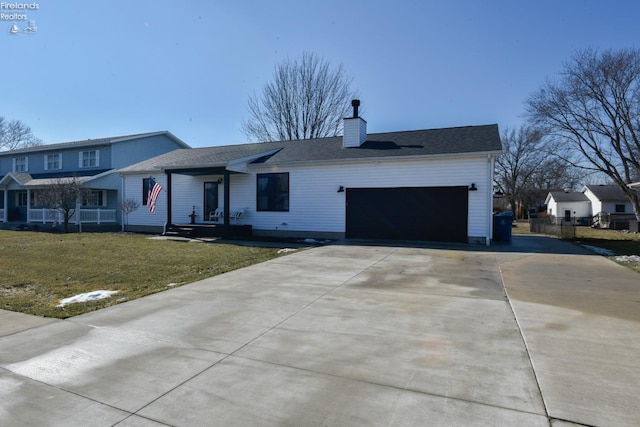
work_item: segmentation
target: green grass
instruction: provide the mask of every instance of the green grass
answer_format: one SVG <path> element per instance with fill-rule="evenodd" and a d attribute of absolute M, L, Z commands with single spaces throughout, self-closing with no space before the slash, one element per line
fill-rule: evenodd
<path fill-rule="evenodd" d="M 615 255 L 608 258 L 622 265 L 640 273 L 640 263 L 636 262 L 619 262 L 616 257 L 622 255 L 640 255 L 640 234 L 614 230 L 600 229 L 596 229 L 588 227 L 577 227 L 575 241 L 580 244 L 602 248 L 610 250 Z"/>
<path fill-rule="evenodd" d="M 53 234 L 48 233 L 4 231 L 0 230 L 0 308 L 8 310 L 55 318 L 66 318 L 137 298 L 157 292 L 274 258 L 278 256 L 278 248 L 263 248 L 217 243 L 199 243 L 149 239 L 145 235 L 97 233 Z M 61 299 L 96 290 L 113 290 L 119 292 L 110 298 L 84 303 L 76 303 L 56 308 Z"/>

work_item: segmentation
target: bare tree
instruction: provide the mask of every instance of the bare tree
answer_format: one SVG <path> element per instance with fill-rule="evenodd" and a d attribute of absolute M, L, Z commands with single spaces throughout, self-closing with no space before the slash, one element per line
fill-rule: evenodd
<path fill-rule="evenodd" d="M 129 198 L 122 201 L 121 206 L 120 206 L 124 216 L 123 220 L 122 229 L 123 233 L 126 229 L 126 225 L 128 225 L 128 215 L 139 208 L 140 204 L 137 200 L 132 198 Z"/>
<path fill-rule="evenodd" d="M 566 159 L 575 165 L 590 171 L 602 173 L 622 189 L 632 203 L 636 217 L 640 220 L 640 201 L 638 192 L 632 190 L 626 185 L 636 180 L 640 172 L 640 49 L 607 50 L 601 53 L 594 49 L 587 49 L 576 53 L 564 67 L 558 79 L 547 81 L 540 90 L 530 97 L 527 102 L 529 116 L 536 124 L 544 126 L 549 135 L 564 146 L 572 148 L 571 155 L 565 155 Z"/>
<path fill-rule="evenodd" d="M 4 117 L 0 116 L 0 150 L 11 150 L 33 146 L 42 145 L 42 141 L 33 135 L 31 128 L 22 121 L 16 120 L 6 121 Z"/>
<path fill-rule="evenodd" d="M 82 197 L 88 190 L 83 188 L 80 180 L 76 177 L 63 177 L 53 179 L 51 183 L 37 192 L 37 199 L 39 204 L 59 213 L 63 215 L 63 228 L 65 233 L 68 232 L 69 221 L 76 211 L 76 208 Z"/>
<path fill-rule="evenodd" d="M 342 130 L 342 119 L 348 115 L 351 100 L 358 97 L 350 88 L 353 79 L 348 77 L 342 65 L 332 69 L 329 62 L 312 53 L 304 52 L 299 60 L 288 60 L 276 66 L 272 81 L 265 85 L 260 96 L 253 94 L 248 100 L 249 119 L 243 122 L 242 129 L 249 140 L 262 141 L 293 140 L 338 136 Z"/>
<path fill-rule="evenodd" d="M 503 154 L 496 159 L 496 169 L 494 177 L 496 187 L 504 196 L 507 203 L 516 215 L 516 207 L 519 203 L 526 208 L 537 207 L 542 201 L 550 189 L 564 188 L 571 189 L 575 184 L 575 177 L 568 163 L 553 154 L 554 151 L 543 138 L 543 134 L 539 129 L 527 126 L 517 128 L 505 128 L 502 137 Z"/>

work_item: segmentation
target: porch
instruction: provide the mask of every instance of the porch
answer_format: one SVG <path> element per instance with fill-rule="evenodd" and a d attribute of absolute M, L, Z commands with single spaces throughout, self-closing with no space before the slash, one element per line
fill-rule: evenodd
<path fill-rule="evenodd" d="M 107 223 L 117 223 L 117 211 L 114 209 L 101 209 L 82 209 L 76 210 L 68 221 L 75 224 L 88 223 L 98 224 Z M 27 222 L 34 223 L 60 223 L 64 221 L 64 217 L 62 213 L 57 211 L 46 208 L 41 208 L 37 209 L 29 209 Z"/>

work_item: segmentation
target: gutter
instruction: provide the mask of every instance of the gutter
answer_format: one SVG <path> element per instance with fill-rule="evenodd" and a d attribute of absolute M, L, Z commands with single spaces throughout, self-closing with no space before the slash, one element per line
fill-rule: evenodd
<path fill-rule="evenodd" d="M 475 158 L 487 156 L 491 157 L 495 157 L 502 154 L 503 150 L 497 151 L 470 152 L 460 153 L 449 153 L 425 155 L 407 156 L 396 156 L 374 157 L 335 159 L 308 160 L 302 161 L 291 161 L 264 163 L 262 165 L 273 167 L 278 166 L 318 164 L 340 164 L 363 163 L 369 163 L 383 161 L 409 161 L 422 160 L 452 158 Z"/>

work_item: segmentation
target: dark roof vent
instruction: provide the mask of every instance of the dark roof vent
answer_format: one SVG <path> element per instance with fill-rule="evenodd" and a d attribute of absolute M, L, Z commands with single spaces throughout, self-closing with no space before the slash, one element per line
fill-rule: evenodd
<path fill-rule="evenodd" d="M 360 100 L 356 99 L 352 100 L 351 104 L 353 108 L 353 118 L 358 118 L 358 108 L 360 105 Z"/>

